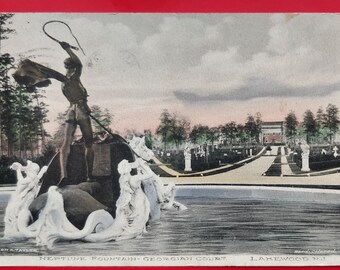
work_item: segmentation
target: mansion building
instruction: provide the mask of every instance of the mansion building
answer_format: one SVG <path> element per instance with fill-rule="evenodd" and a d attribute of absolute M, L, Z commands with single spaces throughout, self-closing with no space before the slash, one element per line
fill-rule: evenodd
<path fill-rule="evenodd" d="M 285 128 L 284 121 L 274 121 L 270 122 L 263 122 L 262 124 L 260 136 L 260 142 L 263 144 L 282 144 L 286 143 Z"/>

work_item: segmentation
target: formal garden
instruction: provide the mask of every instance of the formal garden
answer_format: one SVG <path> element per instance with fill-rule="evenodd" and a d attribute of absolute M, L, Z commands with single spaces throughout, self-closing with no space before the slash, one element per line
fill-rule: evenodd
<path fill-rule="evenodd" d="M 223 147 L 216 149 L 212 150 L 212 147 L 207 147 L 211 149 L 207 151 L 198 151 L 195 149 L 191 149 L 191 164 L 192 172 L 197 172 L 205 170 L 212 169 L 227 165 L 233 164 L 237 162 L 258 154 L 258 152 L 262 150 L 262 145 L 254 145 L 252 146 L 233 146 L 230 150 L 230 147 L 227 148 Z M 185 159 L 183 151 L 176 150 L 166 152 L 161 155 L 162 151 L 156 151 L 156 157 L 169 167 L 179 172 L 184 172 L 185 164 Z"/>

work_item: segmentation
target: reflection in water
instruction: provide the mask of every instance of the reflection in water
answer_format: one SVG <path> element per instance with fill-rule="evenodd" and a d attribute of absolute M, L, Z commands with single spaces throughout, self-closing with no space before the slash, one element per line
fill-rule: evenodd
<path fill-rule="evenodd" d="M 294 254 L 299 255 L 317 251 L 314 255 L 319 254 L 325 254 L 329 255 L 340 254 L 337 248 L 340 244 L 340 205 L 291 202 L 260 200 L 192 198 L 181 198 L 179 201 L 188 207 L 188 211 L 176 212 L 164 212 L 160 222 L 151 224 L 148 228 L 148 233 L 141 238 L 118 242 L 100 243 L 83 243 L 78 241 L 57 243 L 54 249 L 49 251 L 35 246 L 34 242 L 14 243 L 7 243 L 0 239 L 0 248 L 20 248 L 33 249 L 37 251 L 33 253 L 28 252 L 20 255 L 85 255 L 128 255 L 133 256 L 144 255 L 190 255 L 255 254 Z M 1 236 L 3 235 L 4 225 L 3 220 L 5 204 L 1 204 L 0 209 L 1 229 Z M 16 253 L 2 252 L 1 255 L 19 255 Z"/>

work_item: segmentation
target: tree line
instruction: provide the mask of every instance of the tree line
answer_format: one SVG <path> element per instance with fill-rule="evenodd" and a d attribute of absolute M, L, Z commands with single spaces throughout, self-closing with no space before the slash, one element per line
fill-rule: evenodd
<path fill-rule="evenodd" d="M 178 146 L 182 144 L 188 139 L 193 143 L 198 145 L 213 144 L 218 141 L 226 145 L 253 143 L 260 144 L 260 136 L 263 121 L 260 113 L 258 112 L 254 115 L 248 113 L 245 123 L 241 124 L 231 121 L 221 125 L 210 127 L 206 125 L 198 124 L 191 127 L 190 121 L 186 118 L 176 113 L 171 114 L 167 109 L 164 109 L 160 116 L 160 123 L 157 128 L 155 134 L 159 136 L 166 150 L 168 145 L 173 145 Z M 295 144 L 298 140 L 305 139 L 307 143 L 325 143 L 334 144 L 334 138 L 339 129 L 340 118 L 339 115 L 339 108 L 333 104 L 328 104 L 325 110 L 321 107 L 317 110 L 315 114 L 309 109 L 305 111 L 301 122 L 299 122 L 295 112 L 291 111 L 284 119 L 285 133 L 288 143 Z"/>
<path fill-rule="evenodd" d="M 156 130 L 156 135 L 160 136 L 161 141 L 164 145 L 164 149 L 166 150 L 168 145 L 173 145 L 178 146 L 184 143 L 188 138 L 192 143 L 201 145 L 208 144 L 213 144 L 223 138 L 223 143 L 231 145 L 237 143 L 259 143 L 262 123 L 261 115 L 259 112 L 254 115 L 250 114 L 249 113 L 244 124 L 237 124 L 236 122 L 232 121 L 222 125 L 212 127 L 206 126 L 208 125 L 197 124 L 192 127 L 190 121 L 186 118 L 176 113 L 171 114 L 167 109 L 164 109 L 160 116 L 160 123 Z"/>
<path fill-rule="evenodd" d="M 47 105 L 42 101 L 44 96 L 35 89 L 21 86 L 11 80 L 9 74 L 14 67 L 15 57 L 7 53 L 3 53 L 2 41 L 8 39 L 10 35 L 16 32 L 10 27 L 13 14 L 0 14 L 0 154 L 5 154 L 12 157 L 16 152 L 20 157 L 30 150 L 32 156 L 38 147 L 38 144 L 43 145 L 47 134 L 42 125 L 47 122 Z"/>
<path fill-rule="evenodd" d="M 305 138 L 307 143 L 323 143 L 327 142 L 333 145 L 335 136 L 339 129 L 339 125 L 340 121 L 339 116 L 339 109 L 336 105 L 332 104 L 328 104 L 325 110 L 321 107 L 317 110 L 315 114 L 309 109 L 304 112 L 302 122 L 298 121 L 295 113 L 291 111 L 286 117 L 285 120 L 286 135 L 289 143 L 296 143 L 296 138 Z"/>

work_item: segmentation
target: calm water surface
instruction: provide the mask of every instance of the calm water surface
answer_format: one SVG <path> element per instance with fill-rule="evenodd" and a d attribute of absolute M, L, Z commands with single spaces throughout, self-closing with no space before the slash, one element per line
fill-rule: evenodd
<path fill-rule="evenodd" d="M 19 255 L 77 255 L 81 256 L 104 255 L 128 255 L 133 256 L 144 255 L 205 255 L 240 254 L 325 254 L 329 255 L 340 254 L 340 204 L 321 204 L 281 201 L 196 198 L 182 198 L 178 200 L 187 206 L 188 210 L 180 212 L 164 212 L 160 221 L 152 224 L 148 227 L 148 233 L 141 238 L 118 242 L 100 243 L 85 243 L 78 241 L 57 243 L 53 250 L 37 247 L 33 242 L 9 243 L 0 239 L 0 255 L 17 255 L 19 253 L 8 251 L 9 248 L 34 249 L 34 253 L 26 252 Z M 0 229 L 2 238 L 4 228 L 3 217 L 6 204 L 0 204 Z"/>

